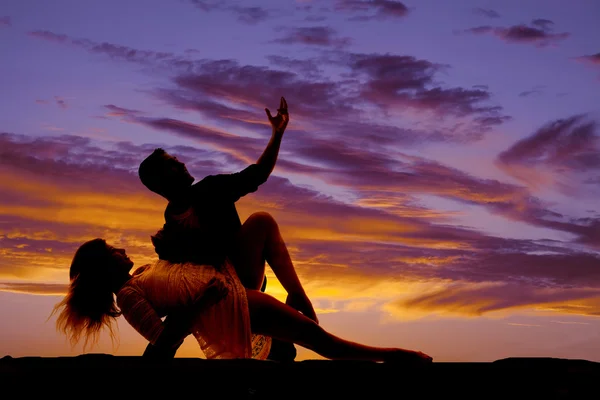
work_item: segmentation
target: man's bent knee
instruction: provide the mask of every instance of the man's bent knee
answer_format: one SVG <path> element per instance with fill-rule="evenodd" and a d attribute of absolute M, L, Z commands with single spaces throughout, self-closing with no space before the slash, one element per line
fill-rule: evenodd
<path fill-rule="evenodd" d="M 244 225 L 248 224 L 257 225 L 265 227 L 269 227 L 278 226 L 274 218 L 270 213 L 261 211 L 251 214 L 245 222 Z"/>

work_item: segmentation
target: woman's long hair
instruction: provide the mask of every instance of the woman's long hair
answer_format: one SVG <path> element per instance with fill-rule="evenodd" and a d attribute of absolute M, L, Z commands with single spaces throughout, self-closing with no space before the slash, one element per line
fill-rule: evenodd
<path fill-rule="evenodd" d="M 70 267 L 70 284 L 68 292 L 62 301 L 55 305 L 51 316 L 60 310 L 56 323 L 57 330 L 68 337 L 72 346 L 76 345 L 83 335 L 85 339 L 84 350 L 90 340 L 92 347 L 98 340 L 100 332 L 104 326 L 109 330 L 111 339 L 114 339 L 113 323 L 121 313 L 116 304 L 110 280 L 111 255 L 104 239 L 95 239 L 85 243 L 79 247 L 75 254 Z"/>

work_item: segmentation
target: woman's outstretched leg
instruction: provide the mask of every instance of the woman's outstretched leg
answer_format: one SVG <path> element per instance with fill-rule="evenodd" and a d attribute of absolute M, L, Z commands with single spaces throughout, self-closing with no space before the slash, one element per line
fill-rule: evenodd
<path fill-rule="evenodd" d="M 282 237 L 277 223 L 269 213 L 263 212 L 255 212 L 245 221 L 235 240 L 233 248 L 230 254 L 230 258 L 243 285 L 249 289 L 256 289 L 260 288 L 264 278 L 265 262 L 267 262 L 288 294 L 286 304 L 299 311 L 311 319 L 318 322 L 316 314 L 312 305 L 305 292 L 297 275 L 286 245 Z"/>
<path fill-rule="evenodd" d="M 312 320 L 297 312 L 289 306 L 266 294 L 255 290 L 247 290 L 247 295 L 250 313 L 251 325 L 253 333 L 263 334 L 283 340 L 293 342 L 314 351 L 324 357 L 331 359 L 350 359 L 357 360 L 411 362 L 422 363 L 431 361 L 431 357 L 419 352 L 395 348 L 384 348 L 368 346 L 342 339 L 326 331 Z"/>

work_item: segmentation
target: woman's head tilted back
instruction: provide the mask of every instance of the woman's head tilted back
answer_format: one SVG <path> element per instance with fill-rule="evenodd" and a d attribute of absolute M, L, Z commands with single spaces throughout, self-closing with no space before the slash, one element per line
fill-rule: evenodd
<path fill-rule="evenodd" d="M 95 239 L 82 244 L 75 253 L 70 268 L 70 284 L 68 292 L 64 299 L 54 307 L 53 314 L 62 308 L 57 319 L 57 329 L 69 337 L 72 345 L 76 345 L 82 336 L 85 338 L 84 349 L 91 338 L 93 344 L 97 342 L 100 331 L 103 327 L 107 327 L 113 338 L 112 322 L 121 314 L 115 302 L 113 292 L 114 288 L 112 279 L 117 268 L 119 259 L 113 252 L 115 250 L 102 239 Z"/>

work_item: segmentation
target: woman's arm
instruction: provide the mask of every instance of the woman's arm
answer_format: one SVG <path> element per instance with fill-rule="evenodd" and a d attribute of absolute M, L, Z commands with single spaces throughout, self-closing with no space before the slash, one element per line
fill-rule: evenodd
<path fill-rule="evenodd" d="M 127 286 L 121 289 L 117 296 L 117 303 L 124 317 L 133 328 L 152 344 L 156 343 L 162 334 L 164 329 L 164 325 L 162 320 L 140 291 L 133 287 Z"/>

